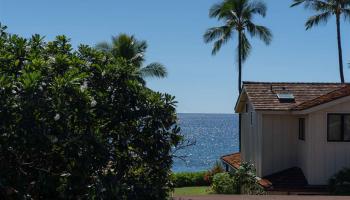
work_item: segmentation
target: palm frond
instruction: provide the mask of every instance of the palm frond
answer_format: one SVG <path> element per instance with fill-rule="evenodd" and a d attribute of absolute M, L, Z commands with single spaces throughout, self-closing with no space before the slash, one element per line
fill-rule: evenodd
<path fill-rule="evenodd" d="M 219 3 L 215 4 L 210 8 L 209 13 L 209 17 L 211 18 L 215 18 L 219 16 L 219 15 L 222 11 L 222 9 L 224 2 L 223 3 Z"/>
<path fill-rule="evenodd" d="M 265 3 L 260 1 L 256 1 L 258 2 L 254 2 L 249 5 L 250 9 L 250 12 L 253 14 L 258 14 L 264 17 L 266 16 L 267 7 Z"/>
<path fill-rule="evenodd" d="M 343 10 L 342 8 L 342 12 L 345 20 L 349 20 L 350 22 L 350 8 L 344 8 Z"/>
<path fill-rule="evenodd" d="M 229 27 L 225 25 L 225 26 L 216 27 L 210 28 L 206 31 L 203 37 L 204 38 L 204 42 L 207 43 L 211 42 L 219 38 L 223 37 L 223 35 L 229 31 L 230 27 Z"/>
<path fill-rule="evenodd" d="M 223 44 L 225 44 L 231 39 L 232 35 L 232 31 L 230 28 L 227 33 L 223 34 L 222 37 L 221 36 L 218 40 L 217 39 L 214 43 L 212 51 L 212 55 L 216 55 L 221 48 Z"/>
<path fill-rule="evenodd" d="M 270 30 L 267 27 L 253 24 L 252 22 L 248 22 L 247 25 L 247 30 L 249 34 L 253 37 L 257 36 L 268 45 L 269 44 L 271 43 L 272 39 L 272 34 Z"/>
<path fill-rule="evenodd" d="M 337 2 L 332 1 L 328 0 L 295 0 L 293 1 L 294 3 L 290 6 L 292 7 L 299 6 L 297 5 L 304 4 L 304 9 L 311 9 L 317 11 L 322 11 L 324 12 L 329 11 L 333 11 L 337 8 L 336 7 Z"/>
<path fill-rule="evenodd" d="M 311 28 L 316 25 L 320 24 L 321 23 L 326 24 L 329 18 L 330 18 L 332 14 L 330 11 L 328 12 L 323 13 L 313 16 L 310 17 L 305 24 L 306 30 L 310 29 Z"/>
<path fill-rule="evenodd" d="M 251 45 L 248 39 L 245 34 L 242 34 L 242 40 L 241 38 L 242 45 L 241 43 L 242 51 L 242 60 L 243 62 L 246 61 L 246 60 L 250 54 L 251 50 Z M 238 53 L 238 48 L 237 51 Z"/>
<path fill-rule="evenodd" d="M 94 47 L 97 49 L 105 52 L 111 52 L 113 47 L 107 42 L 102 42 L 98 44 Z"/>
<path fill-rule="evenodd" d="M 305 0 L 293 0 L 293 2 L 290 7 L 294 7 L 299 5 L 305 2 Z"/>
<path fill-rule="evenodd" d="M 148 65 L 147 66 L 140 69 L 140 73 L 143 78 L 150 77 L 163 78 L 167 77 L 167 73 L 168 74 L 166 69 L 162 64 L 158 63 L 155 62 Z"/>

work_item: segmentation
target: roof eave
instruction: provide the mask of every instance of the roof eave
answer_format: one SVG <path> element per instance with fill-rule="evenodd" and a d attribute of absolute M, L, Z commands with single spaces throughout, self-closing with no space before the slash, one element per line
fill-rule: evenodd
<path fill-rule="evenodd" d="M 349 102 L 350 100 L 350 96 L 346 96 L 323 104 L 317 105 L 313 107 L 301 110 L 292 110 L 292 113 L 295 114 L 307 114 L 329 108 L 330 107 L 335 106 L 339 104 Z"/>

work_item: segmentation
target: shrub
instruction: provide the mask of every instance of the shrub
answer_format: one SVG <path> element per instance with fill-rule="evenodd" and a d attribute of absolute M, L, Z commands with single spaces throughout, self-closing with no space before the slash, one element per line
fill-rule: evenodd
<path fill-rule="evenodd" d="M 214 176 L 212 183 L 212 190 L 219 194 L 263 194 L 264 191 L 258 183 L 258 180 L 256 179 L 255 170 L 254 166 L 248 163 L 242 163 L 240 167 L 234 171 L 230 173 L 219 173 L 215 175 Z"/>
<path fill-rule="evenodd" d="M 215 174 L 224 172 L 225 171 L 219 161 L 216 161 L 216 162 L 213 167 L 213 168 L 207 171 L 205 175 L 205 180 L 209 182 L 210 183 L 212 183 L 213 178 Z"/>
<path fill-rule="evenodd" d="M 345 168 L 337 173 L 332 177 L 330 179 L 328 184 L 330 193 L 336 195 L 350 195 L 350 170 L 349 168 Z"/>
<path fill-rule="evenodd" d="M 73 50 L 66 36 L 58 36 L 55 41 L 45 42 L 41 36 L 35 35 L 29 40 L 5 32 L 5 27 L 0 27 L 0 171 L 0 199 L 166 199 L 169 193 L 170 179 L 170 170 L 172 163 L 171 149 L 181 141 L 176 114 L 174 97 L 166 94 L 156 93 L 144 86 L 137 68 L 123 60 L 115 59 L 104 53 L 84 45 Z"/>
<path fill-rule="evenodd" d="M 261 186 L 260 186 L 256 177 L 256 171 L 254 165 L 253 165 L 249 163 L 243 162 L 239 168 L 233 172 L 233 178 L 236 186 L 235 191 L 236 194 L 262 194 L 263 190 Z"/>
<path fill-rule="evenodd" d="M 205 180 L 205 176 L 206 172 L 182 172 L 180 173 L 176 173 L 172 175 L 173 182 L 175 187 L 181 187 L 198 186 L 208 186 L 210 185 L 208 181 Z"/>
<path fill-rule="evenodd" d="M 235 186 L 234 180 L 230 174 L 226 172 L 222 173 L 218 173 L 214 175 L 212 183 L 212 187 L 211 185 L 213 191 L 218 194 L 234 194 L 234 190 Z"/>

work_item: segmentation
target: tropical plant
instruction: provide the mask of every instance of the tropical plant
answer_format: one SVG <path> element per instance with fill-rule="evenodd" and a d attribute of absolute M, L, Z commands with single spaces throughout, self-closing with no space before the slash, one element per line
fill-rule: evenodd
<path fill-rule="evenodd" d="M 311 17 L 307 20 L 305 24 L 306 30 L 308 30 L 313 27 L 318 25 L 321 23 L 326 24 L 331 16 L 335 15 L 336 21 L 337 36 L 338 54 L 339 68 L 341 84 L 345 82 L 343 71 L 342 45 L 341 42 L 341 25 L 340 20 L 342 15 L 346 19 L 350 19 L 350 0 L 293 0 L 291 7 L 297 6 L 303 4 L 306 9 L 314 10 L 317 14 Z"/>
<path fill-rule="evenodd" d="M 45 42 L 41 36 L 35 35 L 30 39 L 25 39 L 16 35 L 11 35 L 5 32 L 5 27 L 0 26 L 0 182 L 0 199 L 147 199 L 167 199 L 171 185 L 170 172 L 172 161 L 172 148 L 181 142 L 182 137 L 179 133 L 175 108 L 176 102 L 172 96 L 152 91 L 139 82 L 138 67 L 122 59 L 116 59 L 105 53 L 82 44 L 74 51 L 67 37 L 59 36 L 53 41 Z"/>
<path fill-rule="evenodd" d="M 271 41 L 272 35 L 269 29 L 263 26 L 255 24 L 252 20 L 255 15 L 259 15 L 265 17 L 267 9 L 265 3 L 257 1 L 247 0 L 224 0 L 223 2 L 213 5 L 210 10 L 209 14 L 210 18 L 216 18 L 223 21 L 225 23 L 222 26 L 210 28 L 206 31 L 204 35 L 204 39 L 205 43 L 207 43 L 215 41 L 213 46 L 212 53 L 214 55 L 221 49 L 222 45 L 227 43 L 231 39 L 233 38 L 235 33 L 237 33 L 237 39 L 238 45 L 237 49 L 238 69 L 238 89 L 241 93 L 242 62 L 246 60 L 251 50 L 251 45 L 247 37 L 246 32 L 252 37 L 258 37 L 264 42 L 268 45 Z"/>
<path fill-rule="evenodd" d="M 233 172 L 233 178 L 236 185 L 236 193 L 241 194 L 262 194 L 263 190 L 261 186 L 260 186 L 256 177 L 256 171 L 255 166 L 251 164 L 246 162 L 243 162 L 240 167 Z"/>
<path fill-rule="evenodd" d="M 248 163 L 243 162 L 239 168 L 234 170 L 229 173 L 227 172 L 215 174 L 213 178 L 212 184 L 212 188 L 216 193 L 223 194 L 263 194 L 264 192 L 261 186 L 260 186 L 256 177 L 255 169 L 253 165 Z"/>
<path fill-rule="evenodd" d="M 122 58 L 133 65 L 138 67 L 140 76 L 143 78 L 152 77 L 163 78 L 167 76 L 167 71 L 165 67 L 161 63 L 155 62 L 149 64 L 143 67 L 143 64 L 145 60 L 145 54 L 148 46 L 146 41 L 140 41 L 136 39 L 133 35 L 130 36 L 126 34 L 120 34 L 113 37 L 111 43 L 105 42 L 100 43 L 96 45 L 96 48 L 103 51 L 107 53 L 111 53 L 115 58 Z"/>

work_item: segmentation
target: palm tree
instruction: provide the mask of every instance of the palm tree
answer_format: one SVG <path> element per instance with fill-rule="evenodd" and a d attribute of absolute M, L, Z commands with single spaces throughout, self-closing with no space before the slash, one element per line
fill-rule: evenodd
<path fill-rule="evenodd" d="M 256 25 L 252 20 L 255 15 L 259 15 L 265 17 L 267 8 L 263 2 L 247 0 L 224 0 L 223 2 L 213 5 L 210 10 L 209 14 L 210 18 L 218 18 L 216 19 L 221 20 L 225 23 L 221 26 L 210 28 L 206 31 L 204 35 L 204 39 L 205 43 L 214 42 L 214 46 L 212 50 L 212 54 L 214 55 L 221 49 L 222 45 L 227 43 L 233 37 L 235 33 L 238 33 L 237 38 L 238 45 L 237 49 L 238 63 L 238 89 L 241 93 L 241 86 L 242 68 L 242 64 L 247 58 L 251 50 L 251 45 L 247 37 L 246 32 L 252 37 L 258 36 L 260 39 L 268 45 L 271 41 L 272 35 L 269 29 L 265 27 L 260 25 Z"/>
<path fill-rule="evenodd" d="M 143 66 L 144 60 L 145 62 L 144 56 L 147 49 L 147 45 L 146 41 L 140 41 L 136 39 L 133 35 L 130 36 L 126 34 L 119 34 L 119 35 L 112 37 L 112 43 L 104 42 L 100 43 L 96 45 L 97 49 L 110 53 L 117 58 L 123 58 L 135 66 L 139 68 L 139 72 L 142 78 L 151 77 L 163 78 L 167 76 L 167 71 L 165 67 L 161 64 L 157 62 L 154 62 L 144 67 Z"/>
<path fill-rule="evenodd" d="M 341 38 L 340 19 L 342 15 L 346 18 L 350 18 L 350 0 L 293 0 L 293 4 L 290 6 L 292 7 L 303 4 L 306 9 L 311 9 L 316 11 L 316 15 L 310 17 L 305 24 L 306 30 L 307 30 L 321 23 L 326 23 L 332 15 L 335 15 L 336 19 L 337 36 L 338 52 L 339 67 L 341 83 L 344 83 L 343 64 L 342 51 Z"/>
<path fill-rule="evenodd" d="M 238 45 L 237 49 L 238 65 L 238 90 L 241 94 L 242 84 L 241 78 L 242 76 L 242 64 L 247 58 L 251 50 L 251 45 L 246 35 L 247 32 L 252 37 L 257 36 L 268 45 L 272 39 L 272 35 L 269 29 L 263 26 L 255 24 L 252 19 L 256 14 L 265 17 L 267 8 L 263 2 L 247 0 L 224 0 L 223 2 L 213 5 L 210 10 L 209 13 L 210 18 L 216 18 L 225 22 L 222 26 L 210 28 L 205 32 L 204 37 L 205 43 L 214 42 L 214 46 L 211 53 L 214 55 L 221 49 L 222 45 L 227 43 L 234 35 L 236 33 L 238 33 L 237 37 Z M 239 134 L 239 151 L 241 151 L 241 114 L 239 114 L 238 130 Z"/>

